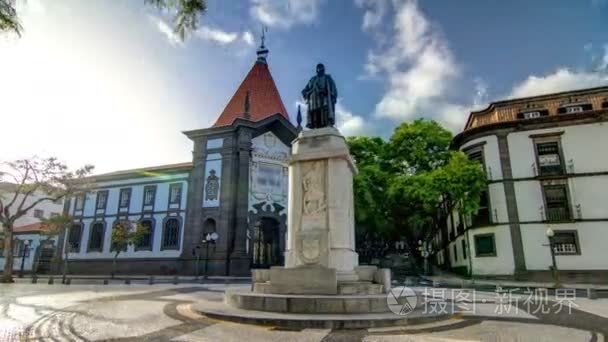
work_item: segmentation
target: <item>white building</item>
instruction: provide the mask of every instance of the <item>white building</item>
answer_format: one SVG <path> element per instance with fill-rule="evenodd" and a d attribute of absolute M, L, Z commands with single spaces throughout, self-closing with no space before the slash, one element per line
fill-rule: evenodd
<path fill-rule="evenodd" d="M 437 233 L 432 241 L 435 261 L 445 268 L 479 277 L 505 276 L 532 279 L 550 279 L 551 255 L 546 231 L 550 227 L 554 232 L 554 248 L 557 266 L 563 277 L 581 281 L 606 281 L 608 277 L 608 259 L 604 250 L 608 242 L 608 159 L 604 151 L 608 146 L 608 87 L 597 88 L 495 102 L 486 109 L 471 113 L 465 128 L 454 140 L 454 146 L 480 162 L 486 172 L 489 184 L 482 198 L 479 212 L 471 219 L 463 219 L 457 212 L 450 216 L 444 229 Z"/>
<path fill-rule="evenodd" d="M 38 204 L 15 222 L 13 230 L 15 242 L 14 247 L 14 259 L 13 270 L 20 270 L 22 262 L 25 271 L 31 271 L 37 255 L 43 271 L 48 268 L 50 260 L 53 256 L 56 246 L 57 237 L 43 234 L 40 223 L 41 219 L 61 215 L 64 205 L 63 199 L 55 202 L 49 201 L 44 201 Z M 11 200 L 15 193 L 15 185 L 10 183 L 0 183 L 0 195 L 5 199 Z M 0 223 L 0 270 L 4 267 L 4 240 L 2 232 L 4 228 Z M 39 192 L 28 197 L 24 203 L 24 207 L 28 206 L 39 199 L 46 194 Z M 18 194 L 17 203 L 24 197 Z"/>

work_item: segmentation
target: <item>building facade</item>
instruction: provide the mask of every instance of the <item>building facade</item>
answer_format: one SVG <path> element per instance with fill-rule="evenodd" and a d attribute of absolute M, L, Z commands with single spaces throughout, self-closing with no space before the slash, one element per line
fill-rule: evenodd
<path fill-rule="evenodd" d="M 15 221 L 13 229 L 15 243 L 13 253 L 14 257 L 13 270 L 20 271 L 22 267 L 24 271 L 29 272 L 38 264 L 38 267 L 42 273 L 49 269 L 51 260 L 53 258 L 57 245 L 57 236 L 46 234 L 41 224 L 42 219 L 60 215 L 63 211 L 64 203 L 63 199 L 58 201 L 44 201 L 38 204 L 24 215 Z M 10 199 L 14 196 L 16 190 L 16 185 L 9 183 L 0 183 L 0 196 Z M 4 238 L 2 233 L 4 228 L 0 223 L 0 269 L 4 268 Z M 26 199 L 24 203 L 25 208 L 46 195 L 40 192 L 35 192 Z M 23 198 L 20 194 L 17 198 L 17 204 Z"/>
<path fill-rule="evenodd" d="M 455 212 L 450 215 L 444 228 L 436 233 L 432 241 L 434 262 L 445 268 L 480 277 L 493 277 L 502 276 L 531 279 L 551 279 L 552 260 L 547 229 L 554 230 L 554 249 L 557 268 L 564 278 L 585 281 L 596 281 L 608 278 L 608 260 L 603 249 L 608 242 L 608 161 L 603 154 L 608 142 L 608 87 L 597 88 L 495 102 L 486 109 L 471 113 L 464 130 L 454 138 L 454 147 L 463 151 L 472 159 L 478 160 L 486 172 L 489 185 L 481 197 L 480 208 L 475 216 L 467 218 Z"/>
<path fill-rule="evenodd" d="M 202 274 L 206 269 L 210 275 L 249 275 L 250 267 L 266 267 L 282 264 L 285 245 L 287 198 L 287 164 L 292 140 L 296 138 L 297 130 L 289 121 L 287 112 L 271 75 L 266 58 L 269 51 L 262 46 L 254 64 L 212 127 L 183 132 L 193 143 L 192 162 L 115 172 L 91 177 L 95 189 L 82 198 L 71 199 L 65 210 L 74 217 L 74 225 L 67 236 L 71 271 L 77 273 L 109 273 L 112 265 L 111 228 L 122 220 L 137 222 L 148 228 L 148 234 L 136 245 L 131 246 L 118 256 L 118 273 L 141 274 Z M 215 232 L 219 238 L 213 243 L 206 243 L 205 236 Z"/>

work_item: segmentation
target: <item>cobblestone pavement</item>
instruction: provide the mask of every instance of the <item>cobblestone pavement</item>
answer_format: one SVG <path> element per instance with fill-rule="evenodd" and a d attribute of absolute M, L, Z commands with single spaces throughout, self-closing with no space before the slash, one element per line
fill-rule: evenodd
<path fill-rule="evenodd" d="M 591 300 L 580 298 L 574 299 L 572 307 L 556 312 L 557 298 L 547 298 L 546 304 L 554 309 L 546 310 L 530 303 L 523 294 L 506 299 L 494 293 L 479 293 L 473 298 L 455 294 L 451 290 L 433 289 L 425 292 L 431 304 L 439 306 L 435 310 L 446 309 L 458 312 L 452 319 L 411 326 L 354 330 L 305 329 L 296 331 L 216 321 L 197 314 L 190 309 L 190 304 L 204 298 L 210 301 L 221 301 L 226 287 L 240 285 L 209 284 L 153 285 L 138 284 L 128 285 L 75 285 L 11 284 L 0 286 L 0 341 L 77 341 L 100 340 L 151 341 L 404 341 L 604 341 L 608 333 L 608 299 Z"/>

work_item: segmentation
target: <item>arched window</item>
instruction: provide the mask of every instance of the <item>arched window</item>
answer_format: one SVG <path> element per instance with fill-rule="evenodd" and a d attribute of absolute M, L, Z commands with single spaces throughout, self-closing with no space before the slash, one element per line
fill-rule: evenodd
<path fill-rule="evenodd" d="M 105 224 L 102 222 L 94 222 L 91 226 L 91 231 L 89 236 L 89 240 L 88 251 L 91 252 L 101 252 L 103 248 L 103 244 L 105 229 Z"/>
<path fill-rule="evenodd" d="M 170 218 L 165 221 L 163 229 L 163 238 L 162 249 L 179 249 L 179 237 L 180 223 L 177 218 Z"/>
<path fill-rule="evenodd" d="M 206 220 L 205 220 L 203 224 L 203 234 L 206 235 L 207 233 L 211 233 L 216 231 L 216 221 L 210 218 Z"/>
<path fill-rule="evenodd" d="M 74 253 L 78 253 L 80 252 L 80 248 L 82 235 L 82 225 L 80 224 L 73 224 L 70 229 L 68 235 L 69 251 Z"/>
<path fill-rule="evenodd" d="M 145 219 L 140 222 L 140 223 L 146 230 L 146 232 L 139 241 L 136 246 L 136 250 L 152 250 L 153 245 L 154 227 L 154 222 L 149 219 Z"/>

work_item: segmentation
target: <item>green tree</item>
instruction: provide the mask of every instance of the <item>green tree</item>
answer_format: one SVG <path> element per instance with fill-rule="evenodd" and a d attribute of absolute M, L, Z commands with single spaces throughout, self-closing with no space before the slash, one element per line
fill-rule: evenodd
<path fill-rule="evenodd" d="M 148 232 L 147 228 L 139 223 L 135 223 L 127 220 L 122 220 L 115 224 L 112 229 L 111 240 L 111 252 L 114 252 L 112 267 L 111 277 L 114 278 L 116 271 L 116 261 L 120 253 L 127 251 L 128 246 L 139 244 Z"/>
<path fill-rule="evenodd" d="M 5 263 L 1 282 L 12 282 L 14 255 L 13 256 L 14 225 L 17 220 L 25 215 L 36 206 L 44 202 L 57 201 L 79 195 L 87 191 L 89 184 L 85 181 L 93 167 L 88 165 L 74 171 L 69 171 L 66 165 L 54 158 L 35 158 L 25 159 L 2 163 L 0 169 L 0 183 L 5 184 L 0 189 L 0 223 L 3 229 L 4 241 L 4 251 Z"/>
<path fill-rule="evenodd" d="M 382 239 L 394 239 L 405 236 L 406 243 L 427 239 L 446 219 L 448 214 L 456 208 L 465 215 L 473 214 L 477 210 L 480 194 L 486 183 L 484 173 L 477 162 L 471 161 L 461 152 L 450 150 L 452 134 L 434 121 L 424 120 L 417 120 L 410 123 L 404 123 L 396 128 L 388 143 L 379 138 L 352 138 L 348 139 L 349 147 L 359 171 L 354 180 L 355 214 L 359 235 L 363 234 L 365 239 L 370 240 L 365 234 L 381 234 Z M 409 250 L 416 253 L 415 246 L 409 244 Z"/>
<path fill-rule="evenodd" d="M 154 6 L 160 10 L 175 13 L 173 19 L 174 31 L 183 40 L 192 32 L 198 28 L 199 16 L 205 13 L 207 9 L 207 0 L 145 0 L 146 4 Z M 9 32 L 13 32 L 20 36 L 23 29 L 20 23 L 14 6 L 10 0 L 0 0 L 0 33 Z"/>
<path fill-rule="evenodd" d="M 22 29 L 21 25 L 18 20 L 16 11 L 14 7 L 9 0 L 0 0 L 0 33 L 9 32 L 13 32 L 20 35 Z"/>

